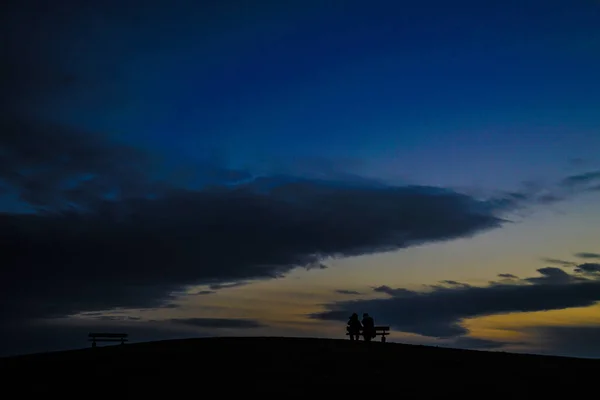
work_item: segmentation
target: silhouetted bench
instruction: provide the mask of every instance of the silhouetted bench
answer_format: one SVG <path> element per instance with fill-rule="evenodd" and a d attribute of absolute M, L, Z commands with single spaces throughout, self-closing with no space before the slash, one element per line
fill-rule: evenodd
<path fill-rule="evenodd" d="M 390 327 L 388 326 L 375 326 L 375 335 L 381 337 L 381 342 L 386 342 L 386 336 L 390 334 Z M 348 328 L 347 329 L 346 335 L 349 335 Z M 361 336 L 363 332 L 361 328 L 360 332 Z"/>
<path fill-rule="evenodd" d="M 122 346 L 128 339 L 128 334 L 122 333 L 89 333 L 88 337 L 91 338 L 88 340 L 92 341 L 92 347 L 96 347 L 96 342 L 119 342 Z"/>

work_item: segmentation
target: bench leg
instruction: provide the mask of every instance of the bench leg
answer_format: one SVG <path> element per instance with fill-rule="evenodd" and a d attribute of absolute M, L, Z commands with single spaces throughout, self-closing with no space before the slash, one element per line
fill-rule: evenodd
<path fill-rule="evenodd" d="M 383 336 L 382 334 L 381 338 L 381 342 L 385 343 L 386 341 L 386 336 Z"/>
<path fill-rule="evenodd" d="M 92 341 L 92 348 L 95 348 L 96 346 L 96 341 L 94 341 L 96 340 Z"/>

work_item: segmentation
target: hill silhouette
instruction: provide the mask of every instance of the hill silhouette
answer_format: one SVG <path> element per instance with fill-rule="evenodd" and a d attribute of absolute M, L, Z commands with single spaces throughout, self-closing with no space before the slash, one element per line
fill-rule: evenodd
<path fill-rule="evenodd" d="M 333 391 L 336 398 L 345 395 L 384 394 L 431 396 L 457 394 L 463 396 L 500 395 L 523 396 L 578 392 L 593 384 L 595 376 L 600 370 L 600 360 L 453 349 L 379 342 L 367 343 L 332 339 L 253 337 L 249 338 L 211 338 L 159 341 L 2 358 L 0 364 L 4 390 L 14 390 L 20 394 L 66 395 L 70 394 L 121 397 L 125 395 L 146 396 L 185 394 L 189 395 L 276 394 L 283 398 L 303 395 L 320 396 L 319 391 L 329 397 Z"/>

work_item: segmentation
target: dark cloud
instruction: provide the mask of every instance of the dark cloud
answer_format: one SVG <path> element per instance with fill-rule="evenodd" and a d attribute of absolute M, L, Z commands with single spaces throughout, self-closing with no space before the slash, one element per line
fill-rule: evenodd
<path fill-rule="evenodd" d="M 422 243 L 464 237 L 501 226 L 503 221 L 490 204 L 447 190 L 424 187 L 378 187 L 283 177 L 263 177 L 234 187 L 216 186 L 197 191 L 153 186 L 140 179 L 131 195 L 114 200 L 103 198 L 101 190 L 82 190 L 82 207 L 61 207 L 65 203 L 74 203 L 74 198 L 50 185 L 28 187 L 28 198 L 44 208 L 44 213 L 26 215 L 8 214 L 0 215 L 3 267 L 0 273 L 1 298 L 5 305 L 2 317 L 23 318 L 59 316 L 85 311 L 95 311 L 117 307 L 159 307 L 173 300 L 172 293 L 192 284 L 220 284 L 281 276 L 292 268 L 317 264 L 324 258 L 365 254 L 398 249 Z M 56 175 L 68 175 L 72 169 L 90 170 L 108 182 L 118 182 L 128 176 L 140 176 L 133 153 L 102 143 L 87 147 L 68 134 L 69 140 L 58 137 L 33 151 L 18 151 L 27 146 L 25 139 L 11 135 L 14 164 L 25 158 L 32 165 L 58 164 L 43 149 L 73 148 L 74 162 Z M 75 153 L 81 149 L 91 152 L 96 149 L 90 161 Z M 14 179 L 14 186 L 21 185 L 19 178 Z M 119 161 L 131 157 L 130 163 Z"/>
<path fill-rule="evenodd" d="M 95 318 L 95 319 L 105 321 L 137 321 L 142 319 L 140 317 L 128 316 L 107 315 L 100 315 Z"/>
<path fill-rule="evenodd" d="M 545 206 L 568 200 L 578 195 L 597 191 L 600 186 L 600 171 L 589 171 L 589 172 L 570 175 L 550 182 L 534 181 L 526 181 L 522 182 L 521 187 L 511 192 L 502 193 L 502 195 L 496 197 L 496 206 L 500 208 L 505 207 L 509 210 L 517 210 L 522 216 L 533 207 L 538 206 Z"/>
<path fill-rule="evenodd" d="M 264 327 L 265 325 L 258 321 L 249 319 L 221 318 L 188 318 L 186 319 L 169 319 L 168 322 L 179 324 L 188 325 L 201 328 L 228 329 L 243 329 Z"/>
<path fill-rule="evenodd" d="M 396 297 L 411 296 L 418 292 L 415 292 L 407 289 L 401 288 L 394 289 L 388 286 L 384 285 L 380 286 L 372 289 L 376 292 L 383 293 Z"/>
<path fill-rule="evenodd" d="M 590 274 L 594 275 L 600 273 L 600 263 L 585 263 L 578 265 L 575 269 L 575 271 L 581 273 L 586 274 Z"/>
<path fill-rule="evenodd" d="M 515 277 L 507 280 L 496 282 L 484 287 L 455 284 L 449 285 L 432 285 L 429 291 L 418 292 L 401 288 L 395 289 L 385 286 L 376 287 L 374 291 L 387 294 L 388 298 L 342 301 L 326 305 L 326 311 L 310 315 L 316 319 L 344 321 L 349 312 L 368 312 L 376 318 L 379 323 L 388 324 L 396 330 L 441 338 L 465 336 L 468 332 L 460 323 L 465 319 L 487 315 L 521 312 L 532 312 L 589 306 L 600 300 L 600 275 L 593 275 L 586 273 L 590 268 L 583 264 L 580 274 L 576 269 L 572 275 L 558 268 L 550 267 L 538 269 L 540 276 L 521 279 Z"/>
<path fill-rule="evenodd" d="M 348 295 L 360 295 L 361 293 L 357 291 L 351 290 L 345 290 L 342 289 L 334 291 L 339 294 Z"/>
<path fill-rule="evenodd" d="M 547 267 L 536 270 L 542 275 L 538 277 L 524 278 L 523 281 L 532 283 L 541 284 L 565 284 L 585 280 L 585 278 L 569 274 L 563 270 L 559 268 L 553 267 Z"/>
<path fill-rule="evenodd" d="M 587 259 L 600 259 L 600 254 L 596 253 L 584 252 L 579 252 L 581 253 L 576 253 L 575 256 L 580 258 Z"/>
<path fill-rule="evenodd" d="M 451 280 L 444 280 L 439 282 L 441 283 L 454 286 L 457 285 L 466 285 L 463 283 L 461 283 L 457 281 Z"/>
<path fill-rule="evenodd" d="M 329 267 L 325 264 L 318 261 L 314 261 L 314 262 L 309 263 L 306 265 L 306 269 L 309 270 L 323 270 L 328 268 Z"/>
<path fill-rule="evenodd" d="M 216 291 L 208 290 L 203 290 L 193 293 L 193 295 L 207 295 L 216 293 Z"/>
<path fill-rule="evenodd" d="M 425 285 L 427 286 L 435 289 L 439 288 L 448 287 L 470 287 L 471 285 L 464 283 L 452 280 L 442 280 L 436 285 Z"/>
<path fill-rule="evenodd" d="M 575 187 L 582 186 L 594 183 L 600 182 L 600 171 L 589 171 L 589 172 L 572 175 L 565 178 L 561 181 L 561 185 L 567 187 Z"/>
<path fill-rule="evenodd" d="M 0 120 L 0 182 L 18 193 L 19 200 L 39 210 L 44 211 L 62 209 L 98 209 L 104 200 L 111 199 L 120 200 L 148 196 L 163 193 L 167 186 L 156 177 L 160 177 L 157 167 L 161 162 L 157 158 L 135 148 L 86 132 L 82 132 L 58 125 L 28 120 Z"/>
<path fill-rule="evenodd" d="M 213 291 L 230 288 L 233 288 L 247 285 L 250 282 L 246 282 L 240 281 L 242 282 L 222 283 L 217 283 L 209 285 L 209 289 Z"/>
<path fill-rule="evenodd" d="M 498 277 L 502 278 L 511 279 L 518 279 L 518 277 L 512 274 L 504 273 L 500 274 L 498 274 Z"/>
<path fill-rule="evenodd" d="M 577 265 L 577 263 L 576 262 L 561 260 L 562 259 L 546 258 L 542 258 L 542 262 L 543 261 L 550 264 L 559 265 L 565 267 L 571 267 Z"/>

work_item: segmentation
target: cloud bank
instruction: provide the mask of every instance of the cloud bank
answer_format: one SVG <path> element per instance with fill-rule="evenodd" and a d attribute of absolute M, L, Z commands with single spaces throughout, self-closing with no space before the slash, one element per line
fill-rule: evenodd
<path fill-rule="evenodd" d="M 313 265 L 329 257 L 339 257 L 393 250 L 422 243 L 468 236 L 500 226 L 503 221 L 488 204 L 460 194 L 446 191 L 432 193 L 430 188 L 417 187 L 381 188 L 337 186 L 329 183 L 304 180 L 281 182 L 264 193 L 264 187 L 275 181 L 264 179 L 232 188 L 225 187 L 196 191 L 172 188 L 155 198 L 133 197 L 116 200 L 96 199 L 95 203 L 85 196 L 85 208 L 57 209 L 62 193 L 53 193 L 43 213 L 0 215 L 3 269 L 0 273 L 1 297 L 13 318 L 58 316 L 117 307 L 155 307 L 172 300 L 170 293 L 191 284 L 213 284 L 211 290 L 223 288 L 222 283 L 277 277 L 296 267 Z"/>
<path fill-rule="evenodd" d="M 348 300 L 325 305 L 325 311 L 311 314 L 311 318 L 344 322 L 352 312 L 368 312 L 383 324 L 389 325 L 395 330 L 439 338 L 462 338 L 470 332 L 461 324 L 466 319 L 488 315 L 553 310 L 590 306 L 600 300 L 600 264 L 592 263 L 583 263 L 575 266 L 571 272 L 555 267 L 546 267 L 538 269 L 539 276 L 522 278 L 509 274 L 498 274 L 499 280 L 490 282 L 488 286 L 480 287 L 452 281 L 445 281 L 438 285 L 433 285 L 422 291 L 414 291 L 401 288 L 392 288 L 384 285 L 374 288 L 373 292 L 384 293 L 389 297 L 364 300 Z"/>

